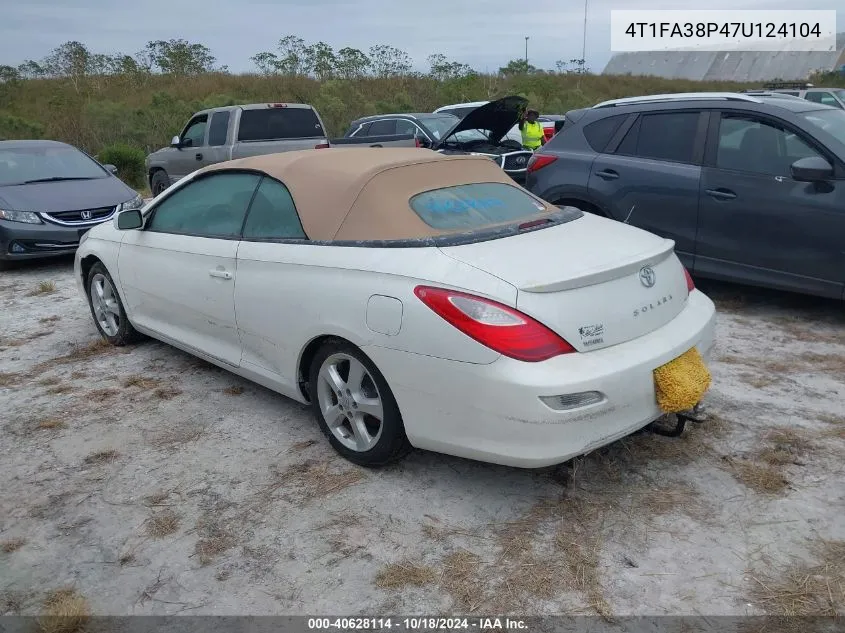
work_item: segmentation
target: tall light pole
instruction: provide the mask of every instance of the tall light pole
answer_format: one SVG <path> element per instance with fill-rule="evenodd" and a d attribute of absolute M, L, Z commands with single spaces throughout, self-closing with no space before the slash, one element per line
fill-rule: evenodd
<path fill-rule="evenodd" d="M 582 66 L 585 65 L 586 47 L 587 23 L 588 4 L 588 0 L 585 0 L 584 7 L 584 21 L 583 32 L 582 55 Z"/>
<path fill-rule="evenodd" d="M 527 69 L 528 63 L 528 44 L 529 36 L 525 36 L 525 63 Z"/>

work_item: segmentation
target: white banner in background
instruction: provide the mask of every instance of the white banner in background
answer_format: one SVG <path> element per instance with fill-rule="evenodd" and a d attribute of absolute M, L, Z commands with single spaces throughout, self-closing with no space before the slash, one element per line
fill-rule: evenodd
<path fill-rule="evenodd" d="M 836 10 L 611 10 L 611 52 L 640 52 L 691 49 L 706 51 L 836 51 Z"/>

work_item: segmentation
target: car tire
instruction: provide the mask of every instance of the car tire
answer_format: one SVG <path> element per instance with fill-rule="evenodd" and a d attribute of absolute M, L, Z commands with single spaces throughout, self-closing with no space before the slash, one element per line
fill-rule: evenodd
<path fill-rule="evenodd" d="M 322 430 L 335 450 L 349 461 L 362 466 L 376 468 L 395 462 L 406 456 L 412 449 L 406 435 L 400 411 L 391 390 L 384 377 L 371 360 L 355 346 L 345 341 L 332 340 L 320 347 L 312 360 L 309 370 L 309 390 L 313 412 Z"/>
<path fill-rule="evenodd" d="M 169 177 L 165 171 L 160 169 L 153 172 L 150 184 L 153 197 L 157 196 L 167 189 L 170 185 Z"/>
<path fill-rule="evenodd" d="M 130 324 L 120 297 L 113 280 L 103 263 L 97 262 L 90 268 L 86 281 L 86 292 L 93 320 L 98 331 L 104 339 L 114 346 L 123 346 L 136 342 L 142 338 L 141 334 Z"/>

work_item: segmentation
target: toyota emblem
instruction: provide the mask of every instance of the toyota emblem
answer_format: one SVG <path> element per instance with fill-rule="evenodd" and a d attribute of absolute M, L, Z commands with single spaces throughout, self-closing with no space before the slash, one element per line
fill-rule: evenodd
<path fill-rule="evenodd" d="M 90 220 L 92 216 L 92 212 L 89 210 L 83 210 L 85 211 L 81 211 L 80 215 L 83 220 Z"/>
<path fill-rule="evenodd" d="M 649 266 L 645 266 L 639 270 L 639 277 L 641 282 L 644 287 L 650 288 L 654 286 L 656 281 L 656 275 L 653 269 Z"/>

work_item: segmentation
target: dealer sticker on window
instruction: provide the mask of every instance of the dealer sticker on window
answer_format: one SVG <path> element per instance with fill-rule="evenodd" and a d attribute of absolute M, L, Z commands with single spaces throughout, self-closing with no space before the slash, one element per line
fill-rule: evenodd
<path fill-rule="evenodd" d="M 594 324 L 580 327 L 578 331 L 581 338 L 582 345 L 589 347 L 601 344 L 604 342 L 603 336 L 604 332 L 604 324 Z"/>

